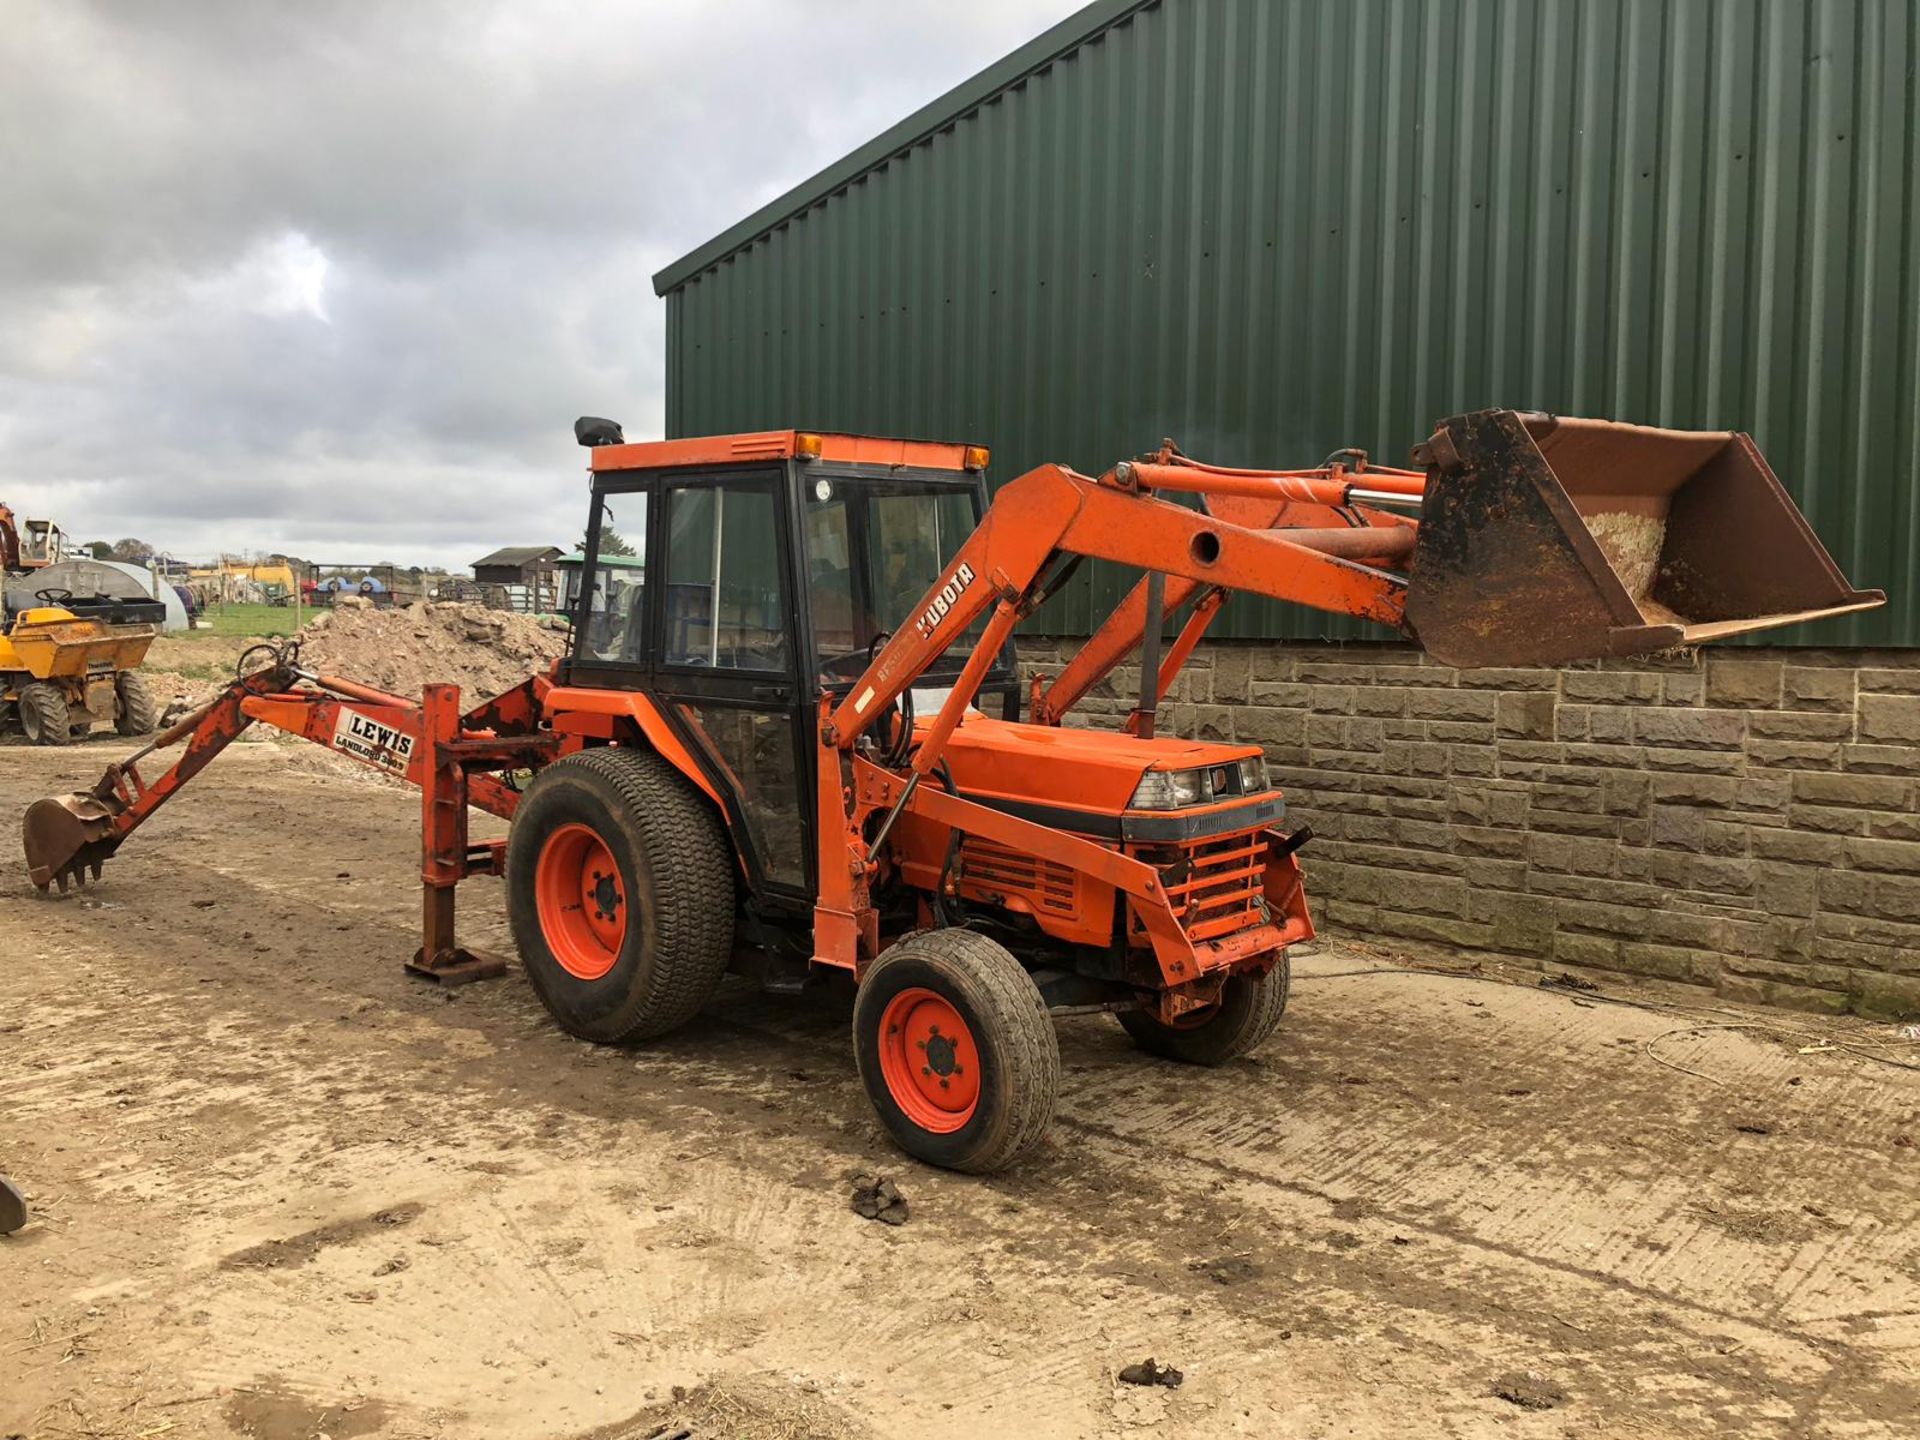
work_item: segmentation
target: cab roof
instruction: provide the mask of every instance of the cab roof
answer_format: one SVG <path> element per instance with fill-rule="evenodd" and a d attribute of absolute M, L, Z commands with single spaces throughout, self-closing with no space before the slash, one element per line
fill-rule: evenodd
<path fill-rule="evenodd" d="M 590 468 L 595 472 L 684 468 L 712 465 L 789 460 L 798 457 L 828 462 L 966 472 L 969 445 L 790 429 L 597 446 L 591 450 Z"/>

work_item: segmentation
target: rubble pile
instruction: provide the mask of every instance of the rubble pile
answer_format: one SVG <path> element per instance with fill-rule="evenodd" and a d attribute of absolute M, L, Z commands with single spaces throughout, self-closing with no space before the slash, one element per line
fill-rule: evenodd
<path fill-rule="evenodd" d="M 378 609 L 356 597 L 342 597 L 331 611 L 320 614 L 302 631 L 301 665 L 412 698 L 429 682 L 450 682 L 460 685 L 465 706 L 502 693 L 548 667 L 566 651 L 566 635 L 560 623 L 460 602 L 422 602 L 399 609 Z"/>

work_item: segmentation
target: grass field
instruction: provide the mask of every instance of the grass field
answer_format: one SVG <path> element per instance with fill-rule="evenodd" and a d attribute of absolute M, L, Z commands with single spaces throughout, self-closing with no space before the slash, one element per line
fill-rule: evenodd
<path fill-rule="evenodd" d="M 146 667 L 174 673 L 189 679 L 221 682 L 231 677 L 236 659 L 250 638 L 285 636 L 293 632 L 294 610 L 262 604 L 231 603 L 209 608 L 191 631 L 167 632 L 156 639 L 148 653 Z M 304 606 L 299 613 L 302 623 L 311 620 L 315 611 Z"/>
<path fill-rule="evenodd" d="M 205 632 L 221 636 L 265 636 L 289 634 L 294 630 L 295 611 L 290 607 L 278 607 L 265 604 L 226 603 L 208 607 L 196 626 L 194 634 Z M 311 607 L 303 607 L 298 613 L 302 622 L 310 620 L 314 613 Z"/>

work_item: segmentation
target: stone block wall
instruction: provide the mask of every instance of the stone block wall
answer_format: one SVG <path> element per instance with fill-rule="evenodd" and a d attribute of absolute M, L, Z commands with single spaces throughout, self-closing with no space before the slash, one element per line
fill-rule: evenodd
<path fill-rule="evenodd" d="M 1200 648 L 1163 711 L 1163 732 L 1261 743 L 1298 821 L 1310 823 L 1318 837 L 1301 855 L 1322 929 L 1409 946 L 1465 947 L 1545 966 L 1625 971 L 1706 986 L 1726 996 L 1803 1008 L 1899 1016 L 1920 1010 L 1920 652 L 1731 649 L 1564 669 L 1454 670 L 1400 645 L 1217 641 Z M 1137 695 L 1138 669 L 1124 668 L 1083 703 L 1077 723 L 1118 725 Z M 1023 670 L 1052 671 L 1071 641 L 1024 639 Z"/>

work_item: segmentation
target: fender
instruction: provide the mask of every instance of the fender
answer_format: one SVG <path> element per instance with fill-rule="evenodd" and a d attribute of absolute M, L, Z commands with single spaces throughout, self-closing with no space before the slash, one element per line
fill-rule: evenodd
<path fill-rule="evenodd" d="M 555 685 L 544 697 L 543 712 L 556 731 L 612 740 L 618 720 L 629 720 L 652 747 L 714 803 L 724 820 L 728 815 L 727 805 L 696 759 L 672 729 L 653 699 L 641 692 Z"/>

